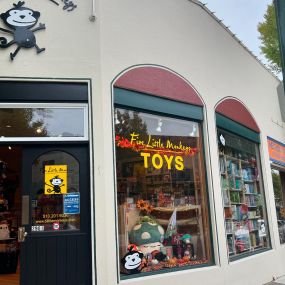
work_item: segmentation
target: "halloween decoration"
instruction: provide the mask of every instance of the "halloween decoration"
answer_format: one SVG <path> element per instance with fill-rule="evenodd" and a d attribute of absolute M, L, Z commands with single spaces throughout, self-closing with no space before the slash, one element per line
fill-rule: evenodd
<path fill-rule="evenodd" d="M 43 52 L 46 48 L 39 48 L 36 43 L 36 39 L 34 33 L 36 31 L 45 29 L 45 24 L 40 23 L 37 28 L 31 29 L 32 27 L 36 25 L 40 16 L 40 12 L 24 7 L 25 2 L 20 1 L 16 4 L 13 4 L 15 7 L 7 11 L 0 16 L 6 26 L 13 30 L 9 30 L 1 28 L 0 27 L 0 31 L 13 35 L 14 39 L 9 42 L 5 37 L 0 37 L 0 48 L 7 48 L 16 43 L 18 46 L 14 52 L 10 54 L 10 59 L 14 61 L 14 59 L 21 48 L 36 48 L 37 53 Z"/>
<path fill-rule="evenodd" d="M 133 274 L 138 273 L 140 272 L 142 268 L 143 258 L 143 254 L 135 249 L 134 251 L 132 245 L 129 249 L 129 252 L 121 259 L 121 263 L 124 268 L 125 269 L 126 269 L 128 274 Z"/>

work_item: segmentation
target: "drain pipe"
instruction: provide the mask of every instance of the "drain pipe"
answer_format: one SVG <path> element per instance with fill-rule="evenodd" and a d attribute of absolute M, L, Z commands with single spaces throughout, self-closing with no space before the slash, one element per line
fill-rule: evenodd
<path fill-rule="evenodd" d="M 92 13 L 90 17 L 89 16 L 89 20 L 92 22 L 95 22 L 96 18 L 97 18 L 95 12 L 95 0 L 92 0 Z"/>

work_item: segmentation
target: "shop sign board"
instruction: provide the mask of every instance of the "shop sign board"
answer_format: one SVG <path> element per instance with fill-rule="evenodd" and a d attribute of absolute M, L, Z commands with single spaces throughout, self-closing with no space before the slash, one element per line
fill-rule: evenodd
<path fill-rule="evenodd" d="M 80 193 L 76 192 L 74 193 L 69 193 L 65 195 L 64 196 L 64 214 L 79 214 L 80 212 Z"/>
<path fill-rule="evenodd" d="M 67 165 L 45 165 L 45 195 L 58 194 L 63 194 L 67 193 Z"/>
<path fill-rule="evenodd" d="M 270 159 L 273 162 L 280 165 L 285 166 L 285 144 L 284 144 L 273 139 L 269 137 L 267 137 L 268 144 L 268 148 Z"/>

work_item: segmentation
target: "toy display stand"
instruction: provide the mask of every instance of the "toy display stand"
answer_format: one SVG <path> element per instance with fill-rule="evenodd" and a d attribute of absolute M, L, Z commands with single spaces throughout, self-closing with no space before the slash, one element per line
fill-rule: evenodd
<path fill-rule="evenodd" d="M 10 238 L 8 239 L 0 239 L 0 274 L 15 273 L 17 269 L 18 261 L 18 254 L 17 243 L 16 238 Z"/>

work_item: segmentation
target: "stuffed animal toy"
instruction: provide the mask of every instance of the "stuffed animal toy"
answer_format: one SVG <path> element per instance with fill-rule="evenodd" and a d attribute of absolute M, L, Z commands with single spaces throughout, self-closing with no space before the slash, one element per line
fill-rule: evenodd
<path fill-rule="evenodd" d="M 9 228 L 7 223 L 3 221 L 3 222 L 0 223 L 0 240 L 3 239 L 1 240 L 5 239 L 9 239 L 10 237 L 10 233 Z"/>
<path fill-rule="evenodd" d="M 129 252 L 121 259 L 121 263 L 124 268 L 127 272 L 129 274 L 133 274 L 138 273 L 141 271 L 143 262 L 143 254 L 135 249 L 134 251 L 132 245 L 129 249 Z"/>
<path fill-rule="evenodd" d="M 139 249 L 145 256 L 149 253 L 153 252 L 155 250 L 161 251 L 162 244 L 164 237 L 164 229 L 156 222 L 152 220 L 148 220 L 150 221 L 144 221 L 134 226 L 130 233 L 129 234 L 129 239 L 131 243 L 136 244 L 139 248 Z"/>
<path fill-rule="evenodd" d="M 192 243 L 191 244 L 191 240 L 192 236 L 189 234 L 185 234 L 181 237 L 182 243 L 183 241 L 184 256 L 188 256 L 192 258 L 196 257 L 195 256 L 194 251 L 194 247 Z"/>

